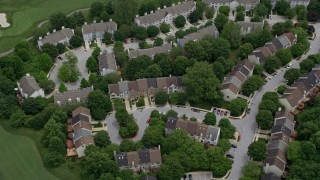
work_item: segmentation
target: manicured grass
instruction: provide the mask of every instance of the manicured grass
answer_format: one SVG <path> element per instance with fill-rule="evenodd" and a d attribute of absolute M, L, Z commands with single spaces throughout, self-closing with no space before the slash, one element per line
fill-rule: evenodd
<path fill-rule="evenodd" d="M 36 159 L 41 166 L 42 167 L 32 167 L 32 169 L 36 169 L 35 178 L 29 178 L 33 180 L 40 179 L 47 179 L 45 180 L 54 179 L 81 179 L 80 174 L 81 176 L 80 160 L 76 159 L 76 161 L 71 163 L 74 164 L 74 168 L 70 169 L 66 163 L 63 164 L 59 167 L 50 169 L 46 169 L 43 165 L 42 159 L 48 150 L 42 146 L 41 142 L 42 130 L 38 131 L 33 130 L 29 128 L 20 128 L 16 129 L 11 127 L 7 121 L 0 119 L 0 141 L 1 145 L 0 148 L 0 152 L 2 152 L 2 149 L 5 144 L 14 141 L 7 138 L 1 138 L 5 135 L 1 135 L 5 132 L 9 136 L 18 137 L 13 144 L 12 142 L 13 147 L 8 149 L 7 160 L 3 160 L 2 157 L 3 153 L 0 153 L 0 162 L 7 162 L 11 161 L 17 164 L 12 171 L 18 171 L 16 166 L 20 166 L 21 162 L 19 161 L 28 162 L 26 166 L 21 167 L 23 172 L 31 168 L 30 163 Z M 16 178 L 9 173 L 7 178 L 2 178 L 1 175 L 3 170 L 8 171 L 7 164 L 0 163 L 0 179 L 26 179 L 27 175 L 25 174 L 19 178 Z M 22 149 L 17 149 L 14 144 L 21 144 Z M 27 149 L 32 147 L 33 152 L 27 152 Z M 15 149 L 19 152 L 14 153 L 11 149 Z M 41 174 L 48 175 L 40 177 Z M 71 161 L 68 159 L 66 159 L 66 162 Z M 34 157 L 36 153 L 37 158 Z M 11 159 L 8 158 L 11 156 Z"/>
<path fill-rule="evenodd" d="M 49 180 L 57 180 L 57 178 L 47 171 L 43 164 L 38 150 L 36 145 L 33 140 L 27 137 L 11 134 L 4 130 L 4 128 L 0 125 L 0 145 L 1 143 L 0 150 L 0 179 L 6 180 L 15 179 L 26 179 L 35 180 L 39 179 L 40 180 L 44 179 Z"/>

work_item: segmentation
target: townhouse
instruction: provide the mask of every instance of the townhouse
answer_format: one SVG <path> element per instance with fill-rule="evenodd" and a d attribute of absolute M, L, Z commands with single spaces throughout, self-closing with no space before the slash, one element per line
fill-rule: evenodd
<path fill-rule="evenodd" d="M 101 76 L 104 76 L 110 73 L 113 73 L 117 71 L 117 67 L 115 57 L 116 56 L 112 53 L 103 52 L 98 56 L 98 60 L 99 70 Z"/>
<path fill-rule="evenodd" d="M 240 21 L 235 22 L 241 27 L 241 32 L 243 36 L 244 36 L 250 33 L 259 29 L 263 29 L 264 23 L 265 22 L 250 22 Z"/>
<path fill-rule="evenodd" d="M 69 46 L 70 39 L 74 36 L 74 30 L 69 28 L 64 28 L 66 27 L 62 26 L 62 29 L 58 31 L 54 30 L 52 31 L 54 32 L 50 34 L 49 31 L 46 36 L 42 37 L 39 37 L 38 44 L 39 49 L 41 50 L 41 47 L 45 44 L 51 44 L 56 46 L 59 43 L 63 44 L 67 46 Z"/>
<path fill-rule="evenodd" d="M 219 35 L 219 33 L 215 25 L 214 24 L 209 26 L 198 30 L 198 31 L 187 35 L 180 39 L 177 39 L 177 44 L 179 47 L 183 47 L 187 42 L 192 41 L 198 41 L 205 37 L 206 36 L 211 36 L 218 37 Z"/>
<path fill-rule="evenodd" d="M 171 24 L 172 24 L 175 18 L 181 15 L 185 17 L 187 20 L 187 18 L 196 8 L 196 2 L 191 0 L 190 1 L 185 0 L 185 2 L 180 2 L 176 5 L 174 4 L 173 3 L 171 7 L 166 7 L 165 5 L 163 9 L 158 8 L 155 12 L 151 11 L 150 14 L 145 13 L 144 16 L 135 15 L 137 16 L 134 20 L 135 23 L 139 26 L 147 27 L 153 25 L 159 27 L 162 23 Z"/>
<path fill-rule="evenodd" d="M 75 103 L 86 102 L 89 94 L 93 91 L 93 87 L 88 87 L 86 88 L 74 90 L 69 90 L 65 92 L 61 93 L 55 93 L 54 96 L 54 103 L 60 106 Z"/>
<path fill-rule="evenodd" d="M 166 44 L 161 45 L 163 46 L 158 46 L 146 49 L 128 50 L 128 55 L 129 59 L 130 59 L 145 55 L 148 56 L 153 59 L 155 55 L 161 53 L 165 53 L 169 54 L 171 52 L 172 48 L 172 44 L 170 43 Z"/>
<path fill-rule="evenodd" d="M 42 88 L 40 88 L 39 84 L 38 84 L 33 76 L 30 76 L 30 74 L 27 74 L 21 78 L 17 83 L 18 90 L 21 96 L 25 98 L 26 99 L 30 97 L 34 98 L 37 97 L 43 97 L 45 96 L 44 91 Z"/>
<path fill-rule="evenodd" d="M 222 82 L 222 87 L 220 91 L 224 96 L 224 100 L 229 101 L 230 101 L 237 98 L 242 86 L 247 79 L 252 75 L 254 66 L 253 65 L 251 62 L 246 59 L 247 60 L 240 61 Z"/>
<path fill-rule="evenodd" d="M 88 49 L 91 42 L 95 40 L 96 41 L 98 46 L 101 46 L 103 37 L 105 32 L 107 32 L 113 34 L 117 29 L 117 24 L 110 19 L 109 22 L 104 22 L 102 21 L 98 23 L 95 21 L 93 21 L 93 23 L 88 25 L 85 21 L 84 26 L 83 24 L 82 28 L 83 39 L 85 43 L 85 48 Z"/>
<path fill-rule="evenodd" d="M 247 12 L 254 9 L 253 8 L 261 1 L 257 0 L 202 0 L 210 7 L 212 7 L 216 10 L 214 11 L 218 11 L 221 6 L 229 6 L 232 13 L 234 13 L 235 12 L 237 7 L 239 6 L 243 6 L 244 7 L 246 12 Z"/>
<path fill-rule="evenodd" d="M 70 132 L 70 136 L 68 136 L 67 143 L 67 156 L 76 156 L 81 157 L 86 156 L 84 152 L 87 146 L 89 145 L 93 145 L 94 141 L 92 131 L 91 119 L 91 114 L 89 109 L 83 107 L 79 107 L 72 111 L 72 118 L 69 123 L 68 131 Z M 68 140 L 71 140 L 71 144 L 70 141 L 68 144 Z"/>
<path fill-rule="evenodd" d="M 307 9 L 308 4 L 309 6 L 310 0 L 287 0 L 290 4 L 291 9 L 292 8 L 298 5 L 302 5 L 306 7 Z M 274 8 L 277 2 L 281 0 L 271 0 L 272 8 Z"/>
<path fill-rule="evenodd" d="M 144 149 L 142 149 L 137 151 L 129 152 L 115 152 L 114 150 L 114 155 L 116 162 L 116 163 L 120 170 L 128 169 L 133 171 L 134 172 L 146 172 L 144 171 L 158 172 L 162 163 L 161 153 L 160 148 L 160 146 L 156 148 Z"/>
<path fill-rule="evenodd" d="M 271 56 L 275 54 L 279 49 L 284 48 L 288 48 L 295 44 L 297 40 L 297 36 L 294 34 L 290 32 L 291 33 L 285 33 L 282 35 L 277 37 L 270 42 L 266 43 L 265 46 L 255 49 L 252 54 L 248 55 L 248 59 L 251 63 L 256 64 L 264 64 L 266 59 Z"/>
<path fill-rule="evenodd" d="M 316 65 L 312 70 L 312 71 L 303 75 L 288 88 L 280 98 L 279 101 L 286 109 L 286 110 L 290 111 L 294 114 L 298 114 L 300 111 L 304 109 L 305 105 L 306 102 L 317 95 L 320 89 L 320 65 Z"/>
<path fill-rule="evenodd" d="M 199 142 L 206 144 L 213 145 L 217 145 L 220 135 L 220 128 L 215 126 L 211 126 L 192 121 L 177 119 L 179 118 L 175 116 L 171 116 L 167 118 L 167 119 L 165 127 L 165 134 L 167 135 L 171 133 L 175 130 L 178 129 L 182 129 L 186 131 L 189 135 L 192 138 Z"/>
<path fill-rule="evenodd" d="M 110 99 L 120 98 L 123 99 L 128 99 L 132 101 L 136 101 L 139 97 L 144 96 L 148 96 L 152 98 L 156 93 L 160 91 L 164 91 L 168 93 L 168 94 L 173 93 L 177 91 L 184 91 L 185 88 L 182 83 L 182 77 L 180 76 L 177 77 L 174 76 L 170 77 L 151 78 L 145 79 L 139 79 L 135 81 L 121 81 L 116 84 L 109 84 L 108 86 Z"/>
<path fill-rule="evenodd" d="M 278 112 L 275 113 L 274 123 L 273 127 L 271 131 L 271 137 L 268 144 L 267 154 L 263 164 L 263 169 L 267 175 L 262 176 L 263 178 L 272 177 L 275 179 L 285 178 L 284 177 L 286 169 L 287 160 L 286 153 L 286 149 L 288 145 L 291 141 L 295 133 L 294 127 L 295 127 L 294 115 L 290 113 L 290 112 L 286 110 L 281 110 L 281 107 Z"/>

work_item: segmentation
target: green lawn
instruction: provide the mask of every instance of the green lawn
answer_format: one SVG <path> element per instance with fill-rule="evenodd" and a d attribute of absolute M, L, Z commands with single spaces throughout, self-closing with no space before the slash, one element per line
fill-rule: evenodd
<path fill-rule="evenodd" d="M 54 180 L 58 179 L 49 172 L 46 169 L 43 164 L 37 147 L 33 140 L 27 137 L 11 134 L 4 130 L 2 126 L 0 126 L 0 158 L 0 179 L 4 180 L 19 179 L 31 180 L 35 180 L 39 179 L 40 180 L 44 179 L 49 180 Z"/>
<path fill-rule="evenodd" d="M 92 2 L 97 1 L 105 2 L 102 0 L 53 0 L 55 1 L 49 0 L 0 0 L 0 12 L 5 12 L 9 20 L 10 28 L 0 29 L 0 52 L 6 51 L 10 49 L 20 40 L 32 35 L 32 31 L 36 28 L 38 24 L 44 20 L 48 19 L 51 14 L 58 12 L 68 13 L 74 10 L 84 8 L 88 8 Z"/>

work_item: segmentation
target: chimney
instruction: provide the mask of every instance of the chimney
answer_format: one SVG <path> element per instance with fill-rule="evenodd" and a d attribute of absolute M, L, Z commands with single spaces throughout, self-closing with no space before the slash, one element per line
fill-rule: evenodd
<path fill-rule="evenodd" d="M 29 72 L 28 74 L 27 72 L 26 76 L 30 76 Z"/>
<path fill-rule="evenodd" d="M 146 17 L 147 13 L 147 12 L 145 12 L 144 14 Z"/>
<path fill-rule="evenodd" d="M 112 22 L 112 19 L 110 17 L 109 22 Z"/>
<path fill-rule="evenodd" d="M 65 29 L 65 26 L 62 26 L 61 30 L 62 28 L 62 30 Z"/>
<path fill-rule="evenodd" d="M 47 32 L 47 35 L 51 34 L 49 33 L 51 32 Z"/>
<path fill-rule="evenodd" d="M 164 6 L 164 8 L 167 8 L 167 6 Z"/>
<path fill-rule="evenodd" d="M 153 11 L 154 10 L 150 11 L 150 14 L 154 13 L 153 12 Z"/>
<path fill-rule="evenodd" d="M 139 17 L 139 15 L 136 15 L 136 17 Z"/>
<path fill-rule="evenodd" d="M 42 37 L 40 35 L 39 40 L 42 40 Z"/>
<path fill-rule="evenodd" d="M 94 20 L 93 23 L 96 23 L 96 20 Z"/>
<path fill-rule="evenodd" d="M 172 3 L 172 7 L 175 6 L 175 3 Z"/>
<path fill-rule="evenodd" d="M 122 77 L 120 80 L 121 81 L 123 81 Z"/>
<path fill-rule="evenodd" d="M 56 32 L 56 29 L 54 29 L 53 32 Z"/>
<path fill-rule="evenodd" d="M 100 23 L 103 23 L 103 20 L 100 20 Z"/>
<path fill-rule="evenodd" d="M 84 25 L 87 25 L 87 22 L 84 22 Z"/>
<path fill-rule="evenodd" d="M 160 7 L 158 7 L 157 10 L 160 10 Z"/>
<path fill-rule="evenodd" d="M 182 2 L 178 2 L 179 6 L 181 3 Z"/>
<path fill-rule="evenodd" d="M 280 107 L 279 106 L 278 111 L 281 111 L 283 109 Z"/>
<path fill-rule="evenodd" d="M 159 144 L 158 147 L 159 151 L 161 149 Z"/>

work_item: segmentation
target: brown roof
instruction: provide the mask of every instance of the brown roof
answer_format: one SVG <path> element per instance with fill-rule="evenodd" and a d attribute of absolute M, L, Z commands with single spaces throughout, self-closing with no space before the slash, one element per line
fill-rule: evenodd
<path fill-rule="evenodd" d="M 132 166 L 140 165 L 140 161 L 138 152 L 134 151 L 132 152 L 128 152 L 127 155 L 128 161 L 128 165 L 129 167 Z"/>
<path fill-rule="evenodd" d="M 130 91 L 134 90 L 132 91 L 138 91 L 139 89 L 138 90 L 138 85 L 137 81 L 129 81 L 128 84 L 128 90 Z"/>
<path fill-rule="evenodd" d="M 157 87 L 160 89 L 164 89 L 162 88 L 166 87 L 166 77 L 161 77 L 163 78 L 157 78 Z"/>
<path fill-rule="evenodd" d="M 191 135 L 195 135 L 196 134 L 197 126 L 198 128 L 198 123 L 193 121 L 188 121 L 187 128 L 187 132 L 191 134 Z"/>
<path fill-rule="evenodd" d="M 173 76 L 174 77 L 167 77 L 166 80 L 166 86 L 169 87 L 172 85 L 178 86 L 177 85 L 177 78 Z"/>
<path fill-rule="evenodd" d="M 287 37 L 290 42 L 293 43 L 296 39 L 295 35 L 291 32 L 289 33 L 284 33 L 283 35 Z"/>
<path fill-rule="evenodd" d="M 148 88 L 147 79 L 138 79 L 136 80 L 138 85 L 138 89 L 141 91 L 143 90 L 147 90 Z"/>
<path fill-rule="evenodd" d="M 239 79 L 243 84 L 245 82 L 246 78 L 245 76 L 238 71 L 233 71 L 227 76 L 234 76 L 238 78 L 236 79 Z"/>
<path fill-rule="evenodd" d="M 282 95 L 281 99 L 286 99 L 292 107 L 297 106 L 299 102 L 303 97 L 304 96 L 302 92 L 298 89 L 289 89 L 283 94 L 285 95 Z"/>
<path fill-rule="evenodd" d="M 92 136 L 82 136 L 82 137 L 75 141 L 75 148 L 77 148 L 83 145 L 85 145 L 94 144 L 94 140 Z"/>
<path fill-rule="evenodd" d="M 188 122 L 183 120 L 178 120 L 177 119 L 176 128 L 178 128 L 182 129 L 187 130 L 188 124 Z"/>
<path fill-rule="evenodd" d="M 250 71 L 252 71 L 254 67 L 254 66 L 248 59 L 244 59 L 246 60 L 240 61 L 242 65 L 243 65 Z"/>
<path fill-rule="evenodd" d="M 285 152 L 284 152 L 281 150 L 277 148 L 278 149 L 272 149 L 268 150 L 267 155 L 266 157 L 269 158 L 273 157 L 277 157 L 284 162 L 288 161 L 287 160 L 287 156 L 286 158 Z"/>
<path fill-rule="evenodd" d="M 273 54 L 277 52 L 277 49 L 274 44 L 270 43 L 268 43 L 264 46 L 267 47 L 269 51 Z"/>
<path fill-rule="evenodd" d="M 264 46 L 259 48 L 258 48 L 265 58 L 266 58 L 272 55 L 268 48 Z"/>
<path fill-rule="evenodd" d="M 79 114 L 82 114 L 86 115 L 91 116 L 90 109 L 80 106 L 81 107 L 79 107 L 72 111 L 72 117 L 74 117 Z"/>
<path fill-rule="evenodd" d="M 74 125 L 73 129 L 75 130 L 73 131 L 76 131 L 83 128 L 83 129 L 87 129 L 91 131 L 92 129 L 92 125 L 88 122 L 84 121 L 80 121 L 78 124 Z"/>
<path fill-rule="evenodd" d="M 196 133 L 197 136 L 206 137 L 207 133 L 208 126 L 203 124 L 199 124 L 197 128 Z"/>
<path fill-rule="evenodd" d="M 120 94 L 119 85 L 117 84 L 108 84 L 109 94 L 115 93 L 115 94 L 119 95 Z"/>
<path fill-rule="evenodd" d="M 239 88 L 232 83 L 227 83 L 229 84 L 225 84 L 222 86 L 222 90 L 227 89 L 231 90 L 233 93 L 237 94 L 239 92 Z"/>
<path fill-rule="evenodd" d="M 161 163 L 162 161 L 161 156 L 160 149 L 156 148 L 152 149 L 149 149 L 150 158 L 150 162 L 153 163 Z"/>
<path fill-rule="evenodd" d="M 285 167 L 286 163 L 285 163 L 278 158 L 277 157 L 273 157 L 271 158 L 267 158 L 265 159 L 265 163 L 268 163 L 270 166 L 274 165 L 276 166 L 283 171 L 285 170 Z"/>
<path fill-rule="evenodd" d="M 292 121 L 294 121 L 294 116 L 291 112 L 286 110 L 281 110 L 283 111 L 277 111 L 275 114 L 275 119 L 282 118 L 284 117 Z"/>

